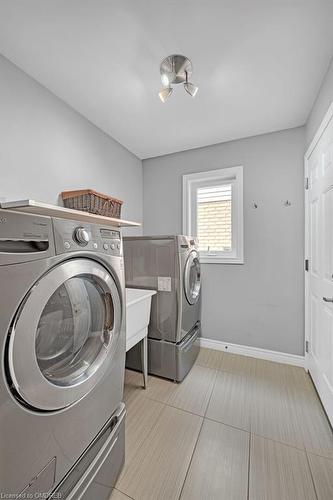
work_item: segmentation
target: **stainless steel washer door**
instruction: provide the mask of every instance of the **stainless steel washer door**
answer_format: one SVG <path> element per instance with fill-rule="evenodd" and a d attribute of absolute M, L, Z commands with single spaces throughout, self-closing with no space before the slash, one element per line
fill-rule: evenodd
<path fill-rule="evenodd" d="M 122 311 L 122 305 L 118 289 L 112 275 L 100 264 L 90 259 L 77 259 L 63 262 L 43 276 L 31 290 L 17 313 L 10 336 L 8 351 L 8 364 L 11 381 L 18 395 L 28 404 L 34 408 L 49 411 L 62 409 L 74 403 L 86 395 L 100 381 L 112 360 L 120 332 Z"/>
<path fill-rule="evenodd" d="M 198 253 L 196 251 L 192 251 L 189 255 L 186 262 L 185 266 L 184 277 L 184 288 L 186 297 L 188 302 L 192 305 L 196 303 L 199 298 L 201 286 L 201 271 L 199 257 Z"/>

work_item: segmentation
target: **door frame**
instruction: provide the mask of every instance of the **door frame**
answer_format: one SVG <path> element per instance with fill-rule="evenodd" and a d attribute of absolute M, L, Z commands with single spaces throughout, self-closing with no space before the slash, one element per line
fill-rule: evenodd
<path fill-rule="evenodd" d="M 333 103 L 332 101 L 309 146 L 304 155 L 304 175 L 305 197 L 304 204 L 305 202 L 305 260 L 309 259 L 310 255 L 309 224 L 309 212 L 308 208 L 309 196 L 307 186 L 309 170 L 309 159 L 314 149 L 318 143 L 322 135 L 333 117 Z M 304 346 L 305 364 L 305 369 L 309 371 L 309 354 L 306 349 L 307 343 L 310 343 L 309 312 L 309 274 L 306 270 L 304 265 L 305 281 L 305 338 Z"/>

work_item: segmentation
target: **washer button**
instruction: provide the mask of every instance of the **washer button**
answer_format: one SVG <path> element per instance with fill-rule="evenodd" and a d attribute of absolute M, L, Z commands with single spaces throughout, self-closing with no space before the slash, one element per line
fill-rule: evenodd
<path fill-rule="evenodd" d="M 93 248 L 96 249 L 98 248 L 98 244 L 97 243 L 93 243 Z"/>
<path fill-rule="evenodd" d="M 64 244 L 64 248 L 66 249 L 70 249 L 70 243 L 67 241 L 65 241 Z"/>
<path fill-rule="evenodd" d="M 105 242 L 103 245 L 103 248 L 106 250 L 108 250 L 108 246 Z"/>
<path fill-rule="evenodd" d="M 113 244 L 110 245 L 112 250 L 116 249 L 115 248 L 115 244 L 111 243 Z"/>
<path fill-rule="evenodd" d="M 119 242 L 117 245 L 118 250 L 119 248 L 120 250 L 120 246 L 121 246 Z"/>

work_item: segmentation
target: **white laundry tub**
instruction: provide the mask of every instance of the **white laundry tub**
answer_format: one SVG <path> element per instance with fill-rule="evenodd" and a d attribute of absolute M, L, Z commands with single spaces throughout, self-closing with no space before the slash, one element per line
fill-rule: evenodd
<path fill-rule="evenodd" d="M 150 320 L 151 298 L 157 292 L 153 290 L 138 289 L 126 288 L 126 352 L 148 335 L 148 325 Z"/>

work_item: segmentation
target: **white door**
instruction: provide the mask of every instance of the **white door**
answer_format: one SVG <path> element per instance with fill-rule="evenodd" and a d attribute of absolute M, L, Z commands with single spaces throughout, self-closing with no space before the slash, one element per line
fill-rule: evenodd
<path fill-rule="evenodd" d="M 305 167 L 308 180 L 308 188 L 306 196 L 306 256 L 309 260 L 308 271 L 306 275 L 306 336 L 308 343 L 308 351 L 307 360 L 309 370 L 331 423 L 333 424 L 333 105 L 327 115 L 305 157 Z"/>

